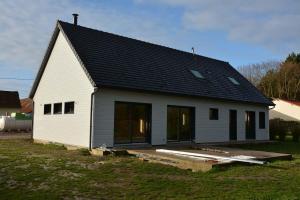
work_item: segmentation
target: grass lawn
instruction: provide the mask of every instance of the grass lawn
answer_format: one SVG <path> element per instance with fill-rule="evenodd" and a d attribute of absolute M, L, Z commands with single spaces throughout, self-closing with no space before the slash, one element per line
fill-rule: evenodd
<path fill-rule="evenodd" d="M 250 166 L 240 165 L 218 169 L 205 173 L 196 173 L 158 164 L 145 163 L 135 158 L 127 157 L 108 157 L 100 159 L 92 156 L 87 156 L 85 151 L 67 151 L 62 147 L 51 145 L 32 144 L 31 140 L 0 140 L 0 199 L 120 199 L 300 199 L 300 143 L 287 142 L 267 145 L 250 145 L 242 147 L 254 149 L 292 153 L 295 158 L 293 161 L 277 161 L 264 166 Z"/>

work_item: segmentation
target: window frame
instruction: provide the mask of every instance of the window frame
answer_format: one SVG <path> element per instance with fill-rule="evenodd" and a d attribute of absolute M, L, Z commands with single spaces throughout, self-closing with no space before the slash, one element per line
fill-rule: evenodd
<path fill-rule="evenodd" d="M 260 113 L 259 111 L 259 129 L 266 129 L 266 113 L 261 111 Z"/>
<path fill-rule="evenodd" d="M 219 120 L 219 109 L 217 108 L 209 108 L 209 120 Z M 216 112 L 216 113 L 213 112 L 217 111 Z M 214 115 L 215 113 L 216 115 L 217 116 Z"/>
<path fill-rule="evenodd" d="M 75 101 L 67 101 L 69 102 L 64 102 L 64 114 L 75 114 Z M 66 104 L 73 104 L 73 111 L 71 112 L 66 112 L 66 108 L 67 108 Z"/>
<path fill-rule="evenodd" d="M 51 104 L 47 103 L 49 104 L 44 104 L 43 107 L 44 108 L 43 113 L 45 115 L 51 115 L 52 113 L 52 104 Z M 45 112 L 45 108 L 46 106 L 50 106 L 50 112 L 46 113 Z"/>
<path fill-rule="evenodd" d="M 62 102 L 58 103 L 54 103 L 53 106 L 53 114 L 55 115 L 59 115 L 63 113 L 63 108 L 62 104 L 63 106 Z M 60 112 L 55 112 L 55 105 L 61 105 L 61 107 Z"/>

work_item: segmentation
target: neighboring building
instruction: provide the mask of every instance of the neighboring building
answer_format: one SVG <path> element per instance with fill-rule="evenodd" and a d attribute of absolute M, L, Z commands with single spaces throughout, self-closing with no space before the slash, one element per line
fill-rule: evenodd
<path fill-rule="evenodd" d="M 287 121 L 300 121 L 300 102 L 296 101 L 291 101 L 279 99 L 275 99 L 274 98 L 273 103 L 277 105 L 272 109 L 270 110 L 270 114 L 269 118 L 271 119 L 275 119 L 278 118 Z"/>
<path fill-rule="evenodd" d="M 19 112 L 21 107 L 20 105 L 20 101 L 18 92 L 16 91 L 0 91 L 0 116 L 8 116 L 12 113 L 15 112 Z"/>
<path fill-rule="evenodd" d="M 177 142 L 186 141 L 199 143 L 253 140 L 269 140 L 268 107 L 274 103 L 263 95 L 227 62 L 222 61 L 153 44 L 64 22 L 58 21 L 47 51 L 29 96 L 34 100 L 34 116 L 33 139 L 42 140 L 93 148 L 105 144 L 109 147 L 121 144 L 149 143 L 153 145 L 163 145 L 169 142 Z"/>
<path fill-rule="evenodd" d="M 26 99 L 21 99 L 20 101 L 21 105 L 21 109 L 20 111 L 21 113 L 30 114 L 33 112 L 33 100 L 29 98 L 24 98 Z"/>

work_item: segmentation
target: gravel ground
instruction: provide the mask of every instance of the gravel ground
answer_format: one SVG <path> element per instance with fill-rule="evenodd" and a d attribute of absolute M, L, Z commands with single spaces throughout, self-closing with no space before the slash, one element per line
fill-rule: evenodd
<path fill-rule="evenodd" d="M 0 140 L 3 139 L 28 139 L 32 138 L 32 133 L 30 132 L 0 132 Z"/>

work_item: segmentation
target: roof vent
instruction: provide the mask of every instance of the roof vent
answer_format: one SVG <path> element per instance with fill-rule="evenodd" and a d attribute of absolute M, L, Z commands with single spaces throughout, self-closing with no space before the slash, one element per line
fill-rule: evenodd
<path fill-rule="evenodd" d="M 74 21 L 74 25 L 77 26 L 78 24 L 78 18 L 79 14 L 75 13 L 71 14 L 73 15 Z"/>

